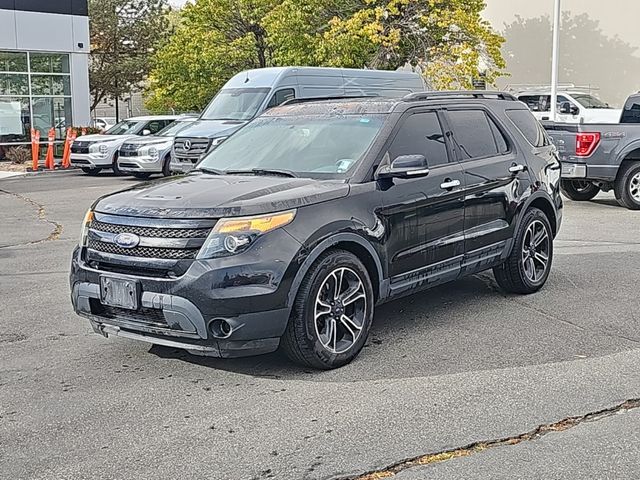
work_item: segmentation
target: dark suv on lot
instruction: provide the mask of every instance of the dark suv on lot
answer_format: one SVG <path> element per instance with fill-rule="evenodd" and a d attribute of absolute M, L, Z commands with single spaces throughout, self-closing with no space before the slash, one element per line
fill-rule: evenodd
<path fill-rule="evenodd" d="M 492 268 L 498 284 L 507 291 L 525 294 L 539 290 L 548 278 L 552 262 L 553 242 L 562 221 L 562 202 L 559 193 L 560 166 L 554 146 L 526 106 L 508 94 L 487 92 L 416 93 L 399 100 L 371 98 L 318 101 L 286 105 L 267 111 L 210 153 L 190 175 L 143 184 L 99 199 L 85 216 L 80 244 L 73 255 L 70 279 L 74 309 L 90 320 L 96 333 L 116 335 L 188 350 L 195 354 L 230 357 L 270 352 L 280 347 L 296 362 L 318 368 L 336 368 L 352 360 L 365 344 L 377 304 Z"/>

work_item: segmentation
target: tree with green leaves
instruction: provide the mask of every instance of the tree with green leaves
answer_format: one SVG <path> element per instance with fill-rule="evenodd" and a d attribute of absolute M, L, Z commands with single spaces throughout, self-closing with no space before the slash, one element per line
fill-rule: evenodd
<path fill-rule="evenodd" d="M 89 62 L 90 89 L 92 96 L 92 110 L 106 98 L 117 99 L 139 87 L 149 73 L 152 58 L 158 48 L 169 35 L 167 14 L 169 8 L 166 0 L 90 0 L 89 5 L 91 50 Z"/>
<path fill-rule="evenodd" d="M 184 8 L 180 25 L 167 44 L 156 54 L 147 89 L 147 106 L 159 112 L 171 108 L 185 110 L 201 109 L 232 75 L 244 69 L 288 65 L 396 69 L 408 64 L 418 69 L 435 88 L 470 88 L 474 78 L 482 77 L 490 84 L 502 73 L 504 62 L 500 50 L 503 40 L 480 15 L 485 6 L 482 0 L 198 0 Z"/>

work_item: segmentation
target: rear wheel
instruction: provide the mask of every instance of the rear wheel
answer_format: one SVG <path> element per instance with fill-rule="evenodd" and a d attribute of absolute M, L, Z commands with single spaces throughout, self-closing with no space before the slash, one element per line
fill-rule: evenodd
<path fill-rule="evenodd" d="M 86 167 L 82 167 L 81 170 L 86 174 L 93 176 L 98 175 L 102 169 L 100 168 L 94 168 Z"/>
<path fill-rule="evenodd" d="M 632 210 L 640 210 L 640 162 L 633 162 L 625 165 L 619 173 L 614 185 L 614 192 L 617 200 L 620 205 Z"/>
<path fill-rule="evenodd" d="M 561 190 L 563 194 L 572 200 L 579 201 L 587 201 L 592 199 L 600 192 L 600 188 L 591 182 L 584 180 L 561 180 Z"/>
<path fill-rule="evenodd" d="M 301 365 L 321 369 L 329 369 L 341 367 L 354 359 L 365 344 L 373 318 L 374 296 L 369 274 L 360 260 L 352 253 L 342 250 L 331 250 L 320 256 L 307 273 L 298 292 L 290 320 L 281 343 L 283 349 L 290 359 Z"/>
<path fill-rule="evenodd" d="M 507 292 L 526 294 L 534 293 L 544 285 L 549 275 L 553 256 L 553 237 L 550 223 L 544 212 L 536 208 L 532 208 L 526 212 L 518 230 L 511 253 L 505 262 L 493 269 L 494 275 L 499 286 Z"/>
<path fill-rule="evenodd" d="M 123 174 L 122 173 L 119 168 L 118 165 L 118 156 L 117 151 L 114 155 L 114 156 L 112 164 L 112 169 L 115 175 L 119 176 Z"/>
<path fill-rule="evenodd" d="M 139 179 L 148 179 L 151 175 L 151 173 L 145 172 L 135 172 L 133 173 L 134 177 L 135 177 Z"/>

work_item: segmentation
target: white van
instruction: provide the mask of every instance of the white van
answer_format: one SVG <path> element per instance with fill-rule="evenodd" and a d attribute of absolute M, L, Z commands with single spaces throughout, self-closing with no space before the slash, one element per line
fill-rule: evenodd
<path fill-rule="evenodd" d="M 204 155 L 265 110 L 279 105 L 288 100 L 296 98 L 310 98 L 364 96 L 401 97 L 411 93 L 425 91 L 427 87 L 421 75 L 412 72 L 312 67 L 276 67 L 242 71 L 229 80 L 213 99 L 196 122 L 181 132 L 174 142 L 171 170 L 175 172 L 189 172 Z"/>
<path fill-rule="evenodd" d="M 619 121 L 622 110 L 610 106 L 592 94 L 593 88 L 583 87 L 578 87 L 571 85 L 561 85 L 558 89 L 557 110 L 556 121 L 563 123 L 615 123 Z M 527 105 L 537 119 L 541 121 L 547 121 L 551 119 L 551 87 L 547 86 L 518 88 L 514 85 L 507 88 L 521 101 Z"/>

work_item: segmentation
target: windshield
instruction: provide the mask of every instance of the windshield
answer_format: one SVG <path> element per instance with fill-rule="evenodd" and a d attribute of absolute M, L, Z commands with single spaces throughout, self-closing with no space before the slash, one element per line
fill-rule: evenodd
<path fill-rule="evenodd" d="M 386 117 L 385 115 L 348 115 L 339 117 L 326 115 L 326 116 L 265 117 L 256 119 L 227 140 L 210 153 L 199 165 L 199 169 L 224 172 L 229 171 L 250 171 L 254 169 L 269 170 L 282 170 L 291 172 L 298 176 L 316 178 L 341 178 L 351 171 L 367 150 L 380 130 Z"/>
<path fill-rule="evenodd" d="M 139 122 L 126 120 L 115 125 L 103 133 L 109 135 L 119 135 L 130 134 L 134 133 L 135 128 Z"/>
<path fill-rule="evenodd" d="M 611 108 L 610 106 L 593 96 L 585 94 L 572 94 L 573 98 L 577 101 L 585 108 L 604 109 Z"/>
<path fill-rule="evenodd" d="M 227 88 L 219 91 L 212 101 L 207 107 L 200 118 L 207 120 L 228 120 L 245 121 L 253 118 L 269 93 L 270 88 Z"/>
<path fill-rule="evenodd" d="M 188 125 L 194 122 L 190 120 L 188 121 L 176 121 L 170 124 L 155 135 L 159 136 L 170 137 L 174 137 L 177 133 Z"/>

